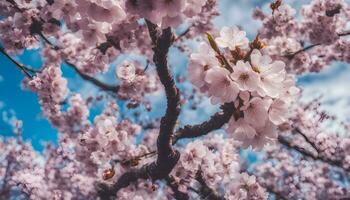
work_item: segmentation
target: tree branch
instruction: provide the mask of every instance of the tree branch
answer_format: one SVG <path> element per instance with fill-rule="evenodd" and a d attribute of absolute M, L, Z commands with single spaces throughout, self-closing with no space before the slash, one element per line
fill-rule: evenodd
<path fill-rule="evenodd" d="M 175 38 L 175 42 L 180 40 L 184 37 L 191 31 L 192 25 L 190 26 Z"/>
<path fill-rule="evenodd" d="M 197 125 L 188 125 L 178 130 L 177 133 L 174 138 L 174 144 L 179 140 L 185 138 L 193 138 L 203 136 L 207 134 L 212 131 L 219 129 L 226 123 L 229 121 L 234 112 L 235 108 L 233 103 L 227 103 L 221 106 L 222 111 L 215 113 L 209 120 Z"/>
<path fill-rule="evenodd" d="M 15 60 L 8 54 L 7 53 L 3 47 L 0 47 L 0 52 L 5 56 L 19 68 L 29 79 L 33 79 L 33 76 L 29 73 L 27 68 L 23 65 Z"/>
<path fill-rule="evenodd" d="M 101 89 L 105 91 L 109 91 L 114 93 L 118 93 L 120 86 L 116 85 L 110 85 L 102 82 L 90 76 L 85 74 L 78 69 L 76 65 L 67 60 L 64 60 L 65 63 L 69 66 L 83 79 L 91 83 Z M 40 30 L 38 34 L 48 45 L 49 45 L 55 50 L 57 51 L 61 48 L 51 43 Z"/>
<path fill-rule="evenodd" d="M 158 155 L 156 161 L 145 165 L 138 169 L 127 172 L 121 176 L 115 184 L 111 187 L 104 185 L 99 185 L 99 196 L 103 199 L 108 199 L 116 195 L 117 192 L 121 189 L 140 179 L 148 179 L 155 180 L 167 178 L 179 159 L 180 155 L 178 151 L 174 150 L 171 142 L 177 119 L 180 113 L 180 94 L 170 73 L 167 61 L 167 55 L 170 47 L 173 41 L 173 35 L 170 28 L 164 29 L 160 35 L 159 32 L 158 27 L 154 24 L 146 20 L 153 46 L 154 55 L 153 58 L 159 78 L 164 87 L 167 100 L 167 107 L 165 115 L 162 117 L 157 142 L 157 149 Z"/>
<path fill-rule="evenodd" d="M 333 160 L 324 156 L 319 155 L 315 155 L 306 150 L 306 149 L 296 145 L 293 145 L 289 140 L 282 136 L 278 136 L 278 141 L 283 145 L 289 149 L 291 149 L 295 150 L 300 153 L 304 156 L 310 158 L 314 160 L 323 162 L 333 166 L 338 167 L 348 172 L 350 172 L 350 170 L 348 167 L 344 167 L 341 161 L 342 160 Z"/>
<path fill-rule="evenodd" d="M 76 73 L 83 79 L 91 83 L 96 86 L 105 91 L 110 91 L 114 93 L 116 93 L 118 92 L 120 87 L 117 85 L 110 85 L 102 82 L 97 79 L 94 78 L 83 73 L 72 63 L 66 60 L 65 59 L 65 63 L 75 70 Z"/>
<path fill-rule="evenodd" d="M 296 127 L 292 130 L 303 137 L 306 142 L 314 148 L 314 150 L 318 152 L 319 151 L 317 147 L 314 142 L 313 142 L 297 127 Z"/>
<path fill-rule="evenodd" d="M 284 56 L 290 59 L 294 58 L 296 55 L 302 52 L 304 52 L 313 48 L 317 46 L 319 46 L 323 44 L 321 43 L 315 43 L 317 44 L 312 44 L 305 47 L 295 52 L 288 54 L 287 54 Z M 347 31 L 340 33 L 338 33 L 338 35 L 339 37 L 346 36 L 350 35 L 350 30 L 347 30 Z"/>

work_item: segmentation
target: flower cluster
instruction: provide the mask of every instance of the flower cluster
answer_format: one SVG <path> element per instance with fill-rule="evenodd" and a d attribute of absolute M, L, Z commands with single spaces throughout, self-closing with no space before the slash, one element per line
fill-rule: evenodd
<path fill-rule="evenodd" d="M 199 52 L 191 54 L 191 58 L 188 66 L 189 78 L 193 84 L 199 88 L 201 92 L 206 93 L 211 99 L 212 103 L 228 103 L 233 102 L 235 105 L 235 111 L 227 129 L 228 134 L 241 141 L 244 148 L 251 145 L 255 148 L 260 148 L 270 141 L 277 138 L 276 127 L 287 121 L 288 107 L 292 102 L 294 97 L 299 94 L 299 89 L 295 85 L 294 77 L 286 73 L 284 61 L 274 60 L 264 53 L 264 44 L 257 38 L 250 44 L 245 32 L 240 30 L 236 27 L 230 28 L 225 26 L 221 31 L 219 36 L 214 40 L 211 35 L 208 37 L 211 46 L 205 43 L 201 43 Z"/>
<path fill-rule="evenodd" d="M 349 191 L 347 187 L 340 183 L 343 181 L 341 179 L 346 177 L 347 175 L 339 171 L 333 169 L 327 164 L 320 162 L 314 162 L 303 157 L 297 156 L 291 152 L 280 146 L 270 146 L 267 150 L 263 163 L 257 164 L 255 168 L 259 183 L 263 186 L 272 189 L 277 194 L 289 199 L 298 199 L 307 198 L 313 200 L 325 198 L 326 199 L 334 199 L 347 197 L 349 195 Z M 337 174 L 337 179 L 333 174 Z"/>
<path fill-rule="evenodd" d="M 288 5 L 283 3 L 274 9 L 272 15 L 266 15 L 259 9 L 254 11 L 253 16 L 258 20 L 262 21 L 263 25 L 259 30 L 260 36 L 266 40 L 269 44 L 266 52 L 272 57 L 284 60 L 287 65 L 286 69 L 290 72 L 299 74 L 306 72 L 318 72 L 334 61 L 340 61 L 349 62 L 349 54 L 347 50 L 349 42 L 345 35 L 350 35 L 346 25 L 350 18 L 350 8 L 347 2 L 342 0 L 327 1 L 323 0 L 313 0 L 308 4 L 303 6 L 300 13 L 298 13 Z M 301 20 L 295 19 L 300 16 Z"/>
<path fill-rule="evenodd" d="M 41 105 L 45 115 L 50 119 L 55 126 L 59 126 L 61 122 L 61 103 L 64 101 L 68 94 L 67 81 L 66 79 L 62 77 L 62 72 L 60 67 L 52 65 L 53 66 L 48 66 L 43 68 L 42 72 L 41 72 L 31 80 L 28 83 L 29 88 L 33 91 L 38 93 L 40 101 L 39 102 Z"/>
<path fill-rule="evenodd" d="M 134 139 L 140 132 L 140 126 L 132 123 L 128 120 L 118 121 L 115 115 L 118 109 L 116 104 L 110 103 L 106 108 L 104 112 L 95 117 L 93 125 L 80 137 L 80 145 L 78 145 L 76 150 L 78 155 L 77 159 L 81 162 L 91 166 L 93 162 L 92 169 L 97 177 L 102 181 L 106 181 L 112 183 L 124 172 L 131 167 L 138 166 L 141 159 L 136 157 L 148 153 L 148 149 L 146 146 L 134 144 Z M 88 157 L 83 155 L 91 155 Z"/>
<path fill-rule="evenodd" d="M 121 64 L 116 68 L 116 76 L 120 81 L 120 88 L 118 92 L 119 99 L 127 99 L 131 101 L 136 103 L 141 102 L 143 98 L 146 94 L 150 94 L 159 90 L 159 81 L 155 75 L 146 73 L 141 67 L 140 64 L 136 63 L 125 62 Z"/>
<path fill-rule="evenodd" d="M 146 0 L 135 0 L 137 1 L 130 0 L 126 0 L 126 9 L 128 12 L 149 20 L 156 24 L 161 24 L 161 26 L 165 28 L 170 26 L 175 27 L 181 24 L 186 17 L 192 17 L 197 14 L 201 12 L 202 8 L 206 3 L 207 0 L 200 0 L 196 1 L 190 0 L 158 0 L 154 1 Z"/>
<path fill-rule="evenodd" d="M 256 181 L 255 176 L 250 176 L 245 173 L 240 173 L 239 155 L 237 151 L 238 147 L 238 143 L 233 139 L 229 139 L 225 138 L 221 135 L 214 135 L 201 140 L 193 141 L 186 145 L 182 156 L 178 164 L 173 171 L 174 177 L 180 181 L 186 183 L 180 190 L 187 191 L 187 187 L 197 186 L 198 184 L 194 178 L 200 174 L 208 186 L 216 191 L 220 188 L 225 188 L 223 194 L 219 194 L 230 200 L 239 199 L 266 199 L 267 195 L 265 191 Z"/>

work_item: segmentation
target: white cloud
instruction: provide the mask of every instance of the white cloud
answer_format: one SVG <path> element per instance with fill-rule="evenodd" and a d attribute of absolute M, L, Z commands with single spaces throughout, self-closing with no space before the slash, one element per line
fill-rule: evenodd
<path fill-rule="evenodd" d="M 232 26 L 236 25 L 241 27 L 245 31 L 247 32 L 249 37 L 255 37 L 257 31 L 261 26 L 260 21 L 253 19 L 252 14 L 253 10 L 258 7 L 262 9 L 266 14 L 271 13 L 269 6 L 272 1 L 270 0 L 220 0 L 219 3 L 219 10 L 221 15 L 217 17 L 214 21 L 217 27 L 228 26 Z M 286 0 L 285 2 L 298 11 L 300 11 L 301 6 L 310 2 L 310 0 Z"/>
<path fill-rule="evenodd" d="M 5 103 L 1 101 L 0 102 L 0 110 L 4 108 L 5 107 Z"/>
<path fill-rule="evenodd" d="M 334 64 L 327 69 L 320 73 L 306 76 L 301 78 L 302 82 L 303 94 L 303 101 L 309 101 L 317 97 L 322 96 L 321 102 L 323 103 L 321 107 L 330 113 L 335 115 L 341 120 L 350 121 L 350 91 L 349 87 L 350 73 L 350 68 L 343 64 Z"/>

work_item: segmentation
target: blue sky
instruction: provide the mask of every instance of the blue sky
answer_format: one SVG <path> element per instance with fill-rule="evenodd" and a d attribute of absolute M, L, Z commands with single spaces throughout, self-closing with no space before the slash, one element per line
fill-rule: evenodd
<path fill-rule="evenodd" d="M 29 91 L 21 89 L 21 82 L 23 75 L 13 64 L 2 55 L 0 56 L 0 135 L 7 136 L 12 136 L 11 126 L 9 124 L 10 119 L 14 116 L 23 121 L 24 125 L 24 131 L 23 135 L 25 139 L 31 140 L 35 148 L 39 150 L 42 148 L 42 144 L 48 141 L 57 141 L 57 134 L 55 129 L 51 127 L 47 120 L 42 118 L 37 96 L 33 93 Z M 350 121 L 350 93 L 348 88 L 350 77 L 350 69 L 348 64 L 337 63 L 318 74 L 312 74 L 300 77 L 298 82 L 304 89 L 304 98 L 306 101 L 322 94 L 325 109 L 333 114 L 335 114 L 344 120 Z M 253 20 L 250 14 L 253 9 L 258 6 L 267 10 L 269 1 L 261 0 L 222 0 L 220 3 L 220 11 L 224 14 L 215 20 L 216 27 L 235 25 L 241 25 L 243 29 L 247 31 L 249 36 L 253 37 L 260 24 Z M 79 77 L 75 74 L 67 67 L 63 67 L 64 76 L 69 77 L 69 87 L 74 91 L 80 91 L 84 96 L 97 91 L 92 85 L 82 82 Z M 193 112 L 185 107 L 181 117 L 182 121 L 190 121 L 193 123 L 203 120 L 216 110 L 216 107 L 208 106 L 210 102 L 204 102 L 199 112 Z M 40 55 L 37 50 L 26 51 L 16 58 L 25 64 L 34 67 L 39 67 L 41 63 Z M 186 59 L 176 49 L 172 49 L 170 56 L 170 64 L 177 67 L 172 69 L 177 73 L 184 73 L 186 68 Z M 161 116 L 165 103 L 162 98 L 155 98 L 154 106 L 158 109 L 154 109 L 148 116 Z M 304 2 L 309 2 L 306 0 L 286 0 L 296 8 L 300 8 L 300 4 Z M 113 81 L 113 72 L 102 77 L 104 80 Z M 100 112 L 100 106 L 91 111 L 92 116 Z M 114 64 L 118 63 L 117 60 Z"/>

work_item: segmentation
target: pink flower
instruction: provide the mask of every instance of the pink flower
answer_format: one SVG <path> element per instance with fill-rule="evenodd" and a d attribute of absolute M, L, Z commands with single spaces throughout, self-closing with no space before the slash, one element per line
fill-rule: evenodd
<path fill-rule="evenodd" d="M 100 22 L 107 22 L 111 23 L 114 21 L 121 21 L 126 17 L 126 13 L 116 1 L 102 0 L 91 0 L 91 1 L 88 5 L 87 10 L 87 14 L 93 19 Z"/>
<path fill-rule="evenodd" d="M 188 17 L 190 17 L 196 15 L 196 14 L 201 12 L 203 6 L 206 4 L 207 0 L 187 0 L 187 3 L 186 10 L 184 11 Z"/>
<path fill-rule="evenodd" d="M 192 61 L 193 60 L 194 60 L 203 65 L 214 66 L 219 66 L 218 60 L 216 59 L 215 55 L 216 55 L 215 53 L 209 45 L 205 42 L 201 42 L 198 47 L 198 52 L 196 53 L 192 53 L 190 57 Z"/>
<path fill-rule="evenodd" d="M 219 66 L 219 64 L 215 56 L 215 54 L 211 48 L 207 43 L 203 42 L 199 44 L 198 52 L 196 53 L 192 53 L 190 57 L 190 61 L 188 65 L 188 70 L 189 78 L 190 82 L 199 88 L 203 91 L 207 90 L 206 89 L 206 83 L 204 79 L 208 70 L 213 67 L 215 66 Z"/>
<path fill-rule="evenodd" d="M 123 81 L 130 82 L 131 82 L 135 79 L 136 75 L 136 71 L 135 66 L 131 63 L 125 62 L 116 69 L 116 74 L 119 79 Z"/>
<path fill-rule="evenodd" d="M 255 137 L 256 133 L 255 129 L 242 118 L 240 118 L 236 121 L 233 116 L 228 124 L 228 128 L 225 130 L 230 134 L 232 134 L 232 137 L 244 143 L 245 143 L 246 140 L 249 140 Z"/>
<path fill-rule="evenodd" d="M 198 170 L 198 168 L 201 164 L 202 163 L 202 159 L 206 156 L 207 147 L 204 146 L 203 141 L 197 141 L 199 140 L 192 142 L 187 145 L 185 150 L 181 157 L 180 156 L 180 161 L 183 167 L 187 170 L 194 171 Z"/>
<path fill-rule="evenodd" d="M 186 0 L 158 0 L 156 1 L 156 5 L 159 13 L 160 12 L 161 12 L 165 14 L 170 17 L 175 17 L 181 13 L 184 9 L 186 4 Z"/>
<path fill-rule="evenodd" d="M 177 15 L 173 17 L 168 16 L 168 15 L 163 17 L 162 19 L 162 23 L 161 26 L 163 29 L 169 27 L 176 27 L 180 25 L 183 21 L 183 16 L 179 14 L 180 15 Z"/>
<path fill-rule="evenodd" d="M 205 81 L 208 83 L 209 87 L 208 94 L 213 97 L 212 100 L 213 103 L 224 102 L 229 102 L 233 101 L 237 98 L 239 91 L 237 84 L 232 81 L 229 77 L 229 73 L 225 68 L 219 67 L 213 67 L 207 71 L 207 73 L 205 77 Z"/>
<path fill-rule="evenodd" d="M 270 107 L 268 112 L 270 121 L 276 125 L 279 125 L 287 121 L 287 116 L 286 116 L 288 112 L 288 108 L 286 103 L 281 100 L 277 99 L 273 101 Z"/>
<path fill-rule="evenodd" d="M 251 55 L 251 64 L 253 68 L 253 70 L 260 74 L 260 79 L 259 84 L 257 92 L 262 96 L 268 95 L 268 96 L 272 97 L 276 97 L 281 93 L 282 89 L 282 82 L 285 78 L 286 73 L 284 69 L 285 68 L 285 64 L 281 61 L 274 61 L 273 63 L 270 57 L 266 55 L 262 55 L 259 50 L 255 49 L 254 49 Z"/>
<path fill-rule="evenodd" d="M 287 4 L 282 4 L 284 5 L 279 6 L 277 10 L 274 13 L 274 19 L 275 19 L 277 24 L 282 24 L 282 25 L 293 19 L 293 17 L 296 13 L 296 10 L 292 8 L 292 7 Z"/>
<path fill-rule="evenodd" d="M 237 121 L 237 127 L 235 133 L 234 131 L 233 137 L 241 142 L 242 147 L 247 148 L 251 146 L 254 149 L 258 150 L 262 149 L 265 145 L 274 141 L 277 137 L 277 127 L 273 124 L 271 122 L 267 122 L 265 127 L 255 129 L 246 122 L 241 118 Z"/>
<path fill-rule="evenodd" d="M 254 91 L 258 88 L 259 80 L 259 75 L 255 72 L 252 69 L 249 63 L 248 62 L 238 61 L 236 65 L 234 67 L 234 72 L 231 74 L 231 78 L 237 83 L 239 89 L 245 91 L 243 90 Z"/>
<path fill-rule="evenodd" d="M 244 118 L 246 122 L 247 122 L 254 127 L 263 127 L 265 124 L 268 117 L 268 113 L 267 112 L 269 105 L 269 101 L 262 99 L 259 97 L 254 97 L 248 102 L 249 103 L 245 105 L 240 109 L 242 110 L 244 114 Z"/>
<path fill-rule="evenodd" d="M 247 37 L 246 36 L 246 32 L 242 31 L 239 30 L 239 28 L 235 26 L 231 28 L 225 26 L 225 27 L 222 28 L 220 32 L 220 37 L 217 37 L 215 40 L 217 44 L 221 47 L 225 48 L 228 47 L 229 49 L 234 50 L 238 47 L 242 49 L 248 49 L 249 47 L 249 41 Z"/>
<path fill-rule="evenodd" d="M 198 61 L 190 60 L 189 64 L 188 65 L 188 70 L 189 80 L 190 80 L 192 84 L 201 89 L 202 88 L 204 87 L 206 83 L 204 80 L 204 78 L 208 70 L 209 66 L 205 65 L 204 66 L 197 62 Z"/>

